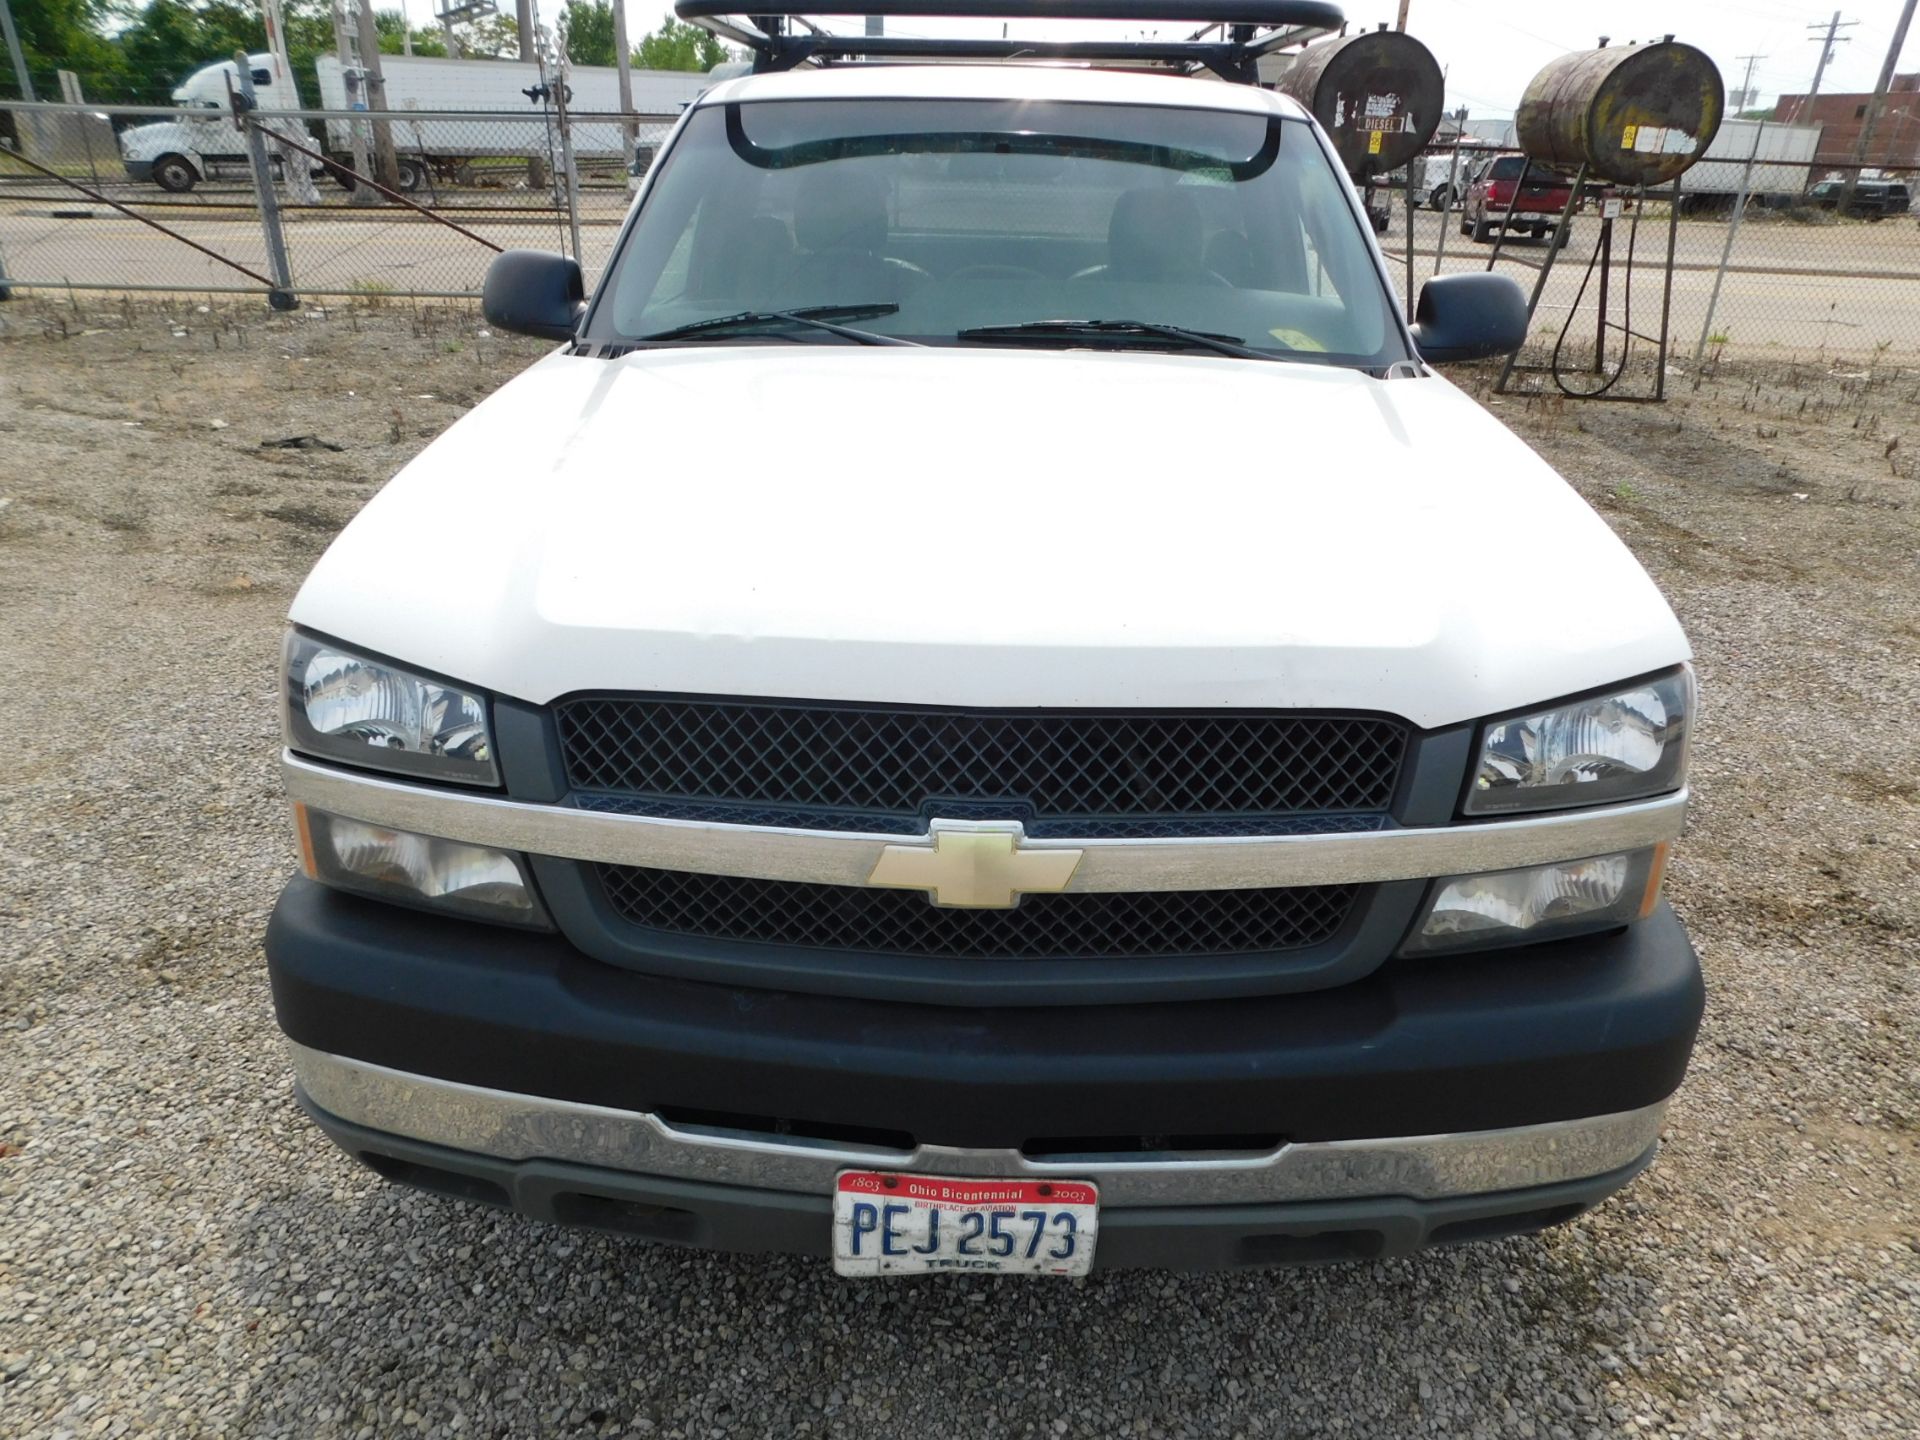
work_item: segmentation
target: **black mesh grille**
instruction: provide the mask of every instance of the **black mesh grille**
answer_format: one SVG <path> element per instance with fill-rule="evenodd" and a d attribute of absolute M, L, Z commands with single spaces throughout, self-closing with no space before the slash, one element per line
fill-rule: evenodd
<path fill-rule="evenodd" d="M 1259 954 L 1300 949 L 1332 939 L 1350 914 L 1360 886 L 1324 886 L 1248 890 L 1026 895 L 1014 909 L 942 909 L 918 891 L 786 882 L 630 867 L 596 866 L 609 901 L 618 914 L 637 926 L 666 934 L 872 954 L 1025 960 Z"/>
<path fill-rule="evenodd" d="M 1377 717 L 1238 714 L 1001 713 L 624 697 L 584 697 L 561 703 L 556 710 L 569 781 L 579 791 L 642 797 L 668 803 L 704 802 L 789 812 L 797 824 L 819 823 L 819 816 L 984 818 L 1140 820 L 1273 817 L 1386 810 L 1391 800 L 1408 739 L 1402 723 Z"/>

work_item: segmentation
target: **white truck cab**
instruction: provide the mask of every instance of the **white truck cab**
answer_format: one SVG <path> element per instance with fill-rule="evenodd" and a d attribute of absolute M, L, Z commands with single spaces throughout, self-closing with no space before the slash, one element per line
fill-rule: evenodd
<path fill-rule="evenodd" d="M 1360 1258 L 1537 1229 L 1580 1215 L 1650 1164 L 1702 1012 L 1700 967 L 1659 886 L 1684 814 L 1693 696 L 1686 637 L 1635 558 L 1549 466 L 1431 366 L 1516 347 L 1526 308 L 1511 280 L 1475 272 L 1429 281 L 1410 327 L 1334 147 L 1298 104 L 1248 83 L 1259 48 L 1341 23 L 1319 0 L 1024 0 L 1019 14 L 1223 24 L 1221 41 L 900 41 L 717 18 L 715 0 L 681 0 L 680 13 L 754 46 L 757 71 L 702 94 L 661 151 L 591 297 L 573 260 L 509 251 L 486 281 L 490 322 L 558 343 L 413 460 L 336 539 L 295 598 L 285 656 L 286 754 L 302 867 L 276 907 L 265 949 L 302 1102 L 328 1136 L 381 1174 L 427 1190 L 670 1243 L 819 1254 L 849 1277 L 937 1271 L 1078 1275 L 1095 1265 L 1250 1266 Z M 1069 63 L 831 63 L 912 49 L 936 62 L 1036 56 Z"/>
<path fill-rule="evenodd" d="M 243 133 L 235 128 L 229 106 L 229 82 L 239 72 L 236 63 L 230 60 L 201 67 L 172 91 L 172 104 L 195 113 L 122 130 L 119 139 L 128 176 L 139 183 L 150 180 L 165 191 L 186 192 L 205 179 L 248 175 Z M 248 56 L 257 102 L 261 109 L 298 108 L 299 102 L 291 75 L 282 75 L 271 52 Z"/>

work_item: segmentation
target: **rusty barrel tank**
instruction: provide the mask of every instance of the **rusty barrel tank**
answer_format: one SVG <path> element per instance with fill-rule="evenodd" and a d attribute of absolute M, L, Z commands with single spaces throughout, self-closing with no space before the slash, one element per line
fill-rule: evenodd
<path fill-rule="evenodd" d="M 1612 46 L 1567 54 L 1543 67 L 1528 85 L 1515 116 L 1519 145 L 1532 159 L 1571 170 L 1585 164 L 1589 177 L 1628 186 L 1656 186 L 1672 181 L 1701 158 L 1720 127 L 1725 105 L 1725 88 L 1716 65 L 1703 51 L 1670 38 L 1649 44 Z"/>
<path fill-rule="evenodd" d="M 1444 83 L 1440 66 L 1424 44 L 1404 32 L 1381 29 L 1309 45 L 1279 78 L 1276 88 L 1305 106 L 1327 131 L 1352 178 L 1362 180 L 1397 169 L 1422 151 L 1439 125 L 1444 109 Z"/>

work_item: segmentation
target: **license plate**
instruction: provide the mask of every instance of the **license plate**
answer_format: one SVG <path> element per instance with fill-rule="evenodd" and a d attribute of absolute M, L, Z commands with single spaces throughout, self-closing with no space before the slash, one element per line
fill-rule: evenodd
<path fill-rule="evenodd" d="M 1084 1181 L 978 1180 L 874 1171 L 842 1171 L 837 1178 L 833 1209 L 833 1265 L 839 1275 L 862 1277 L 939 1272 L 1081 1276 L 1089 1272 L 1098 1232 L 1097 1187 Z"/>

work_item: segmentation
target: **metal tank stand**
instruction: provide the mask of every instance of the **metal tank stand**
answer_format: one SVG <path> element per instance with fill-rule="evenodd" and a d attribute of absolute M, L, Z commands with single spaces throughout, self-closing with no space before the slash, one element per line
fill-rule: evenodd
<path fill-rule="evenodd" d="M 1623 274 L 1615 287 L 1615 225 L 1622 205 L 1617 192 L 1608 191 L 1601 200 L 1601 229 L 1596 245 L 1546 364 L 1521 363 L 1518 351 L 1508 357 L 1493 392 L 1504 395 L 1540 395 L 1555 391 L 1570 398 L 1645 403 L 1664 402 L 1670 335 L 1670 320 L 1680 194 L 1678 179 L 1651 198 L 1667 198 L 1666 247 L 1661 266 L 1661 293 L 1658 331 L 1653 333 L 1634 328 L 1633 315 L 1637 232 L 1649 195 L 1644 185 L 1635 194 L 1633 215 L 1628 222 Z M 1538 272 L 1528 305 L 1529 324 L 1536 313 L 1560 248 L 1558 241 L 1580 200 L 1585 180 L 1584 167 L 1555 233 L 1554 243 Z M 1581 304 L 1598 275 L 1593 348 L 1590 363 L 1577 363 L 1570 348 Z M 1621 387 L 1636 340 L 1654 346 L 1653 382 L 1650 393 L 1625 392 Z M 1610 335 L 1619 336 L 1619 355 L 1610 370 L 1606 358 Z M 1546 377 L 1531 383 L 1515 383 L 1515 376 Z M 1620 319 L 1612 317 L 1615 298 L 1620 304 Z"/>

